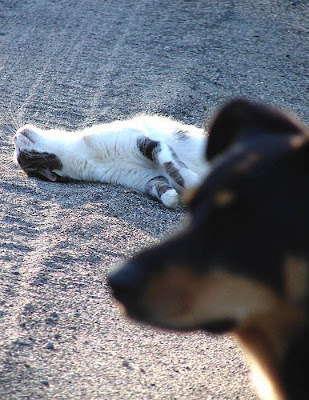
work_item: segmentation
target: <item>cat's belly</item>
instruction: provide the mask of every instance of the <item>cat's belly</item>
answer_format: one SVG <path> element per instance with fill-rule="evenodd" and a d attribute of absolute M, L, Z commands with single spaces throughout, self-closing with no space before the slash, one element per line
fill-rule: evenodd
<path fill-rule="evenodd" d="M 132 163 L 117 163 L 117 166 L 110 164 L 104 164 L 101 170 L 99 170 L 96 176 L 98 181 L 103 182 L 120 184 L 129 187 L 133 188 L 137 190 L 144 191 L 146 185 L 149 180 L 158 175 L 158 171 L 153 168 L 148 168 L 143 165 L 139 165 Z"/>
<path fill-rule="evenodd" d="M 98 182 L 119 184 L 136 189 L 137 190 L 143 191 L 148 181 L 154 177 L 160 175 L 160 171 L 145 164 L 127 161 L 127 162 L 115 160 L 102 162 L 95 162 L 92 160 L 86 160 L 75 165 L 64 165 L 64 168 L 60 171 L 54 171 L 59 175 L 82 181 L 94 181 Z"/>

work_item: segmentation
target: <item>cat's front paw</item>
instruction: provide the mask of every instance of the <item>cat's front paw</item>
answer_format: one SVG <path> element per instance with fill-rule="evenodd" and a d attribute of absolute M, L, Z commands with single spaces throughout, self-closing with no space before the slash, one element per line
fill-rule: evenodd
<path fill-rule="evenodd" d="M 178 193 L 173 189 L 168 190 L 162 194 L 160 198 L 162 203 L 168 208 L 174 208 L 178 205 L 179 199 Z"/>

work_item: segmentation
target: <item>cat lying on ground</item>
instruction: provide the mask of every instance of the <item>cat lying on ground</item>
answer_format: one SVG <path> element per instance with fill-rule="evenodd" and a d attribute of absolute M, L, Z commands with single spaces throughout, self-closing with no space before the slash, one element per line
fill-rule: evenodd
<path fill-rule="evenodd" d="M 15 152 L 15 159 L 18 164 L 27 174 L 44 180 L 64 182 L 70 180 L 94 181 L 118 184 L 140 191 L 160 200 L 167 207 L 172 208 L 177 206 L 179 199 L 178 193 L 185 189 L 195 186 L 201 181 L 208 168 L 204 159 L 204 155 L 207 138 L 203 130 L 191 125 L 186 125 L 166 117 L 141 115 L 128 120 L 114 122 L 93 126 L 80 131 L 74 131 L 70 132 L 56 129 L 46 130 L 30 125 L 26 125 L 20 128 L 14 136 Z"/>

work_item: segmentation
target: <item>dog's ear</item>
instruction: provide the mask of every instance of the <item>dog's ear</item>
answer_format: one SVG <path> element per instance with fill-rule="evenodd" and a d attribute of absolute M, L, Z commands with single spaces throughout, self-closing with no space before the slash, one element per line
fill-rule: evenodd
<path fill-rule="evenodd" d="M 210 128 L 208 142 L 206 152 L 206 157 L 209 162 L 214 158 L 227 150 L 245 134 L 247 139 L 249 135 L 256 137 L 260 133 L 302 133 L 302 126 L 290 116 L 271 107 L 262 104 L 256 103 L 243 99 L 237 99 L 226 104 L 219 112 L 215 118 Z"/>

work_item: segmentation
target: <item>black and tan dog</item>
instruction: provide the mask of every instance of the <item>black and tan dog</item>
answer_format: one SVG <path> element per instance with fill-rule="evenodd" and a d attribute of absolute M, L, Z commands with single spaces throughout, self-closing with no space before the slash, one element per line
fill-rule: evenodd
<path fill-rule="evenodd" d="M 289 116 L 266 106 L 243 100 L 235 100 L 224 107 L 217 116 L 210 131 L 206 157 L 212 163 L 211 172 L 197 191 L 190 194 L 188 203 L 192 216 L 190 223 L 182 233 L 155 247 L 147 249 L 133 258 L 122 268 L 109 277 L 109 283 L 115 296 L 125 307 L 129 316 L 156 326 L 180 330 L 203 329 L 210 332 L 222 333 L 232 332 L 243 346 L 259 371 L 266 378 L 262 390 L 266 399 L 309 400 L 309 326 L 308 322 L 309 284 L 309 131 Z"/>

